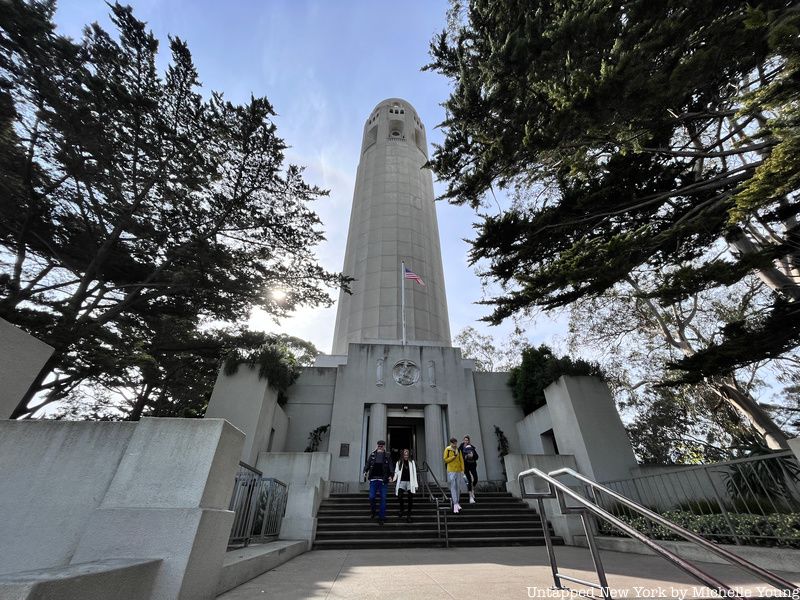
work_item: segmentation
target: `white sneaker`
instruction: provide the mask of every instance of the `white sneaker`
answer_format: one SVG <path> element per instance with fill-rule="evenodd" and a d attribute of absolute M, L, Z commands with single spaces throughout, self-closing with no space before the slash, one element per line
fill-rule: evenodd
<path fill-rule="evenodd" d="M 461 509 L 460 504 L 455 504 L 453 510 L 454 514 L 458 514 Z"/>
<path fill-rule="evenodd" d="M 474 495 L 475 494 L 470 494 L 469 503 L 471 504 L 475 504 L 476 502 Z"/>

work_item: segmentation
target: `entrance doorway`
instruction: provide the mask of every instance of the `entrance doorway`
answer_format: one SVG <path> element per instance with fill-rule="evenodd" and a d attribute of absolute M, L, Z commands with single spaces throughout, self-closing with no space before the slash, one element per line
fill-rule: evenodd
<path fill-rule="evenodd" d="M 415 429 L 411 424 L 395 425 L 390 425 L 387 426 L 388 432 L 388 437 L 387 442 L 391 455 L 392 464 L 395 464 L 402 456 L 403 449 L 410 449 L 413 457 L 415 446 Z"/>

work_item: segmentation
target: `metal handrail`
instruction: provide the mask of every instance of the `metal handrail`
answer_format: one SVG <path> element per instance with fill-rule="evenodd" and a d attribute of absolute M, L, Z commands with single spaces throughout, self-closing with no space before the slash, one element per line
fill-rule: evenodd
<path fill-rule="evenodd" d="M 533 467 L 517 475 L 522 498 L 537 498 L 555 587 L 564 590 L 560 580 L 564 579 L 599 589 L 605 599 L 610 597 L 609 590 L 605 574 L 589 521 L 586 517 L 588 513 L 605 520 L 631 537 L 641 542 L 653 551 L 705 585 L 726 597 L 739 597 L 734 590 L 704 571 L 656 543 L 644 534 L 597 505 L 595 490 L 607 493 L 624 504 L 688 539 L 710 550 L 767 581 L 778 588 L 792 591 L 796 589 L 793 584 L 723 549 L 717 547 L 697 535 L 682 528 L 641 506 L 568 468 L 559 469 L 547 474 Z M 543 499 L 556 498 L 563 513 L 580 513 L 588 544 L 600 584 L 579 579 L 560 573 L 557 567 L 553 545 L 548 532 Z M 561 475 L 570 475 L 590 486 L 592 500 L 585 498 L 554 477 Z M 548 492 L 526 492 L 524 478 L 532 475 L 548 482 Z M 566 504 L 565 495 L 575 500 L 582 506 L 570 506 Z"/>
<path fill-rule="evenodd" d="M 246 470 L 251 472 L 260 477 L 263 476 L 263 472 L 258 469 L 240 460 L 238 463 L 240 467 Z"/>
<path fill-rule="evenodd" d="M 449 510 L 449 503 L 445 492 L 435 475 L 426 461 L 423 461 L 422 468 L 417 471 L 432 475 L 431 476 L 442 496 L 442 505 L 440 505 L 440 501 L 433 492 L 426 476 L 424 482 L 426 488 L 430 499 L 434 502 L 436 508 L 437 524 L 437 534 L 441 538 L 441 531 L 440 514 L 444 513 L 444 528 L 445 546 L 449 549 L 449 532 L 448 528 L 447 517 Z"/>
<path fill-rule="evenodd" d="M 668 520 L 647 508 L 577 472 L 570 468 L 566 467 L 549 472 L 550 477 L 558 477 L 564 475 L 570 476 L 589 486 L 593 492 L 597 490 L 662 526 L 667 528 L 679 535 L 758 577 L 776 587 L 785 591 L 793 591 L 798 590 L 794 584 L 757 565 L 743 558 Z"/>

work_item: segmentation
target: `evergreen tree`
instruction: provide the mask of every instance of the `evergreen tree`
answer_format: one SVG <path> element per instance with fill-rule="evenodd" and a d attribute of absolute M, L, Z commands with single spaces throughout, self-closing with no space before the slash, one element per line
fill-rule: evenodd
<path fill-rule="evenodd" d="M 455 0 L 451 25 L 431 43 L 432 69 L 451 78 L 455 88 L 446 103 L 445 140 L 436 150 L 430 164 L 448 184 L 445 198 L 479 208 L 484 194 L 494 186 L 514 189 L 516 201 L 507 212 L 484 216 L 471 252 L 472 263 L 483 261 L 487 275 L 504 285 L 504 293 L 490 301 L 495 307 L 489 320 L 495 323 L 526 308 L 567 306 L 582 298 L 595 297 L 643 273 L 658 270 L 661 277 L 643 297 L 667 305 L 756 274 L 771 293 L 770 307 L 753 318 L 719 324 L 723 337 L 677 361 L 687 382 L 727 376 L 743 365 L 782 355 L 800 344 L 800 265 L 797 192 L 800 179 L 800 16 L 793 2 L 770 0 L 751 5 L 731 0 L 534 2 L 473 0 L 465 7 Z"/>
<path fill-rule="evenodd" d="M 266 98 L 253 97 L 244 105 L 230 103 L 219 92 L 201 96 L 198 76 L 185 42 L 170 37 L 171 61 L 162 78 L 155 67 L 159 43 L 127 6 L 111 5 L 116 38 L 93 23 L 77 43 L 56 34 L 52 20 L 55 3 L 11 0 L 0 11 L 0 261 L 0 315 L 55 347 L 55 352 L 13 416 L 30 415 L 44 391 L 46 404 L 65 398 L 83 382 L 94 378 L 127 377 L 133 367 L 144 380 L 151 361 L 173 361 L 157 349 L 170 345 L 188 348 L 205 336 L 198 331 L 209 321 L 234 323 L 244 318 L 255 305 L 278 317 L 301 305 L 331 303 L 327 288 L 345 283 L 342 276 L 324 271 L 314 258 L 313 247 L 322 240 L 318 218 L 307 204 L 326 193 L 304 181 L 300 167 L 284 164 L 284 146 L 271 119 L 275 112 Z M 163 379 L 177 367 L 161 363 L 156 370 Z M 286 298 L 278 302 L 268 290 L 283 289 Z"/>
<path fill-rule="evenodd" d="M 445 139 L 430 164 L 449 183 L 444 197 L 478 207 L 484 194 L 494 185 L 527 190 L 527 201 L 498 216 L 485 216 L 474 244 L 472 261 L 488 260 L 490 275 L 511 287 L 508 294 L 495 299 L 494 322 L 527 306 L 558 307 L 585 296 L 602 293 L 642 265 L 670 265 L 657 291 L 659 299 L 680 299 L 707 287 L 730 284 L 755 271 L 774 292 L 774 307 L 767 317 L 729 332 L 731 340 L 681 363 L 703 375 L 783 352 L 800 342 L 797 215 L 800 205 L 795 201 L 800 173 L 799 45 L 800 15 L 791 1 L 763 1 L 754 6 L 734 1 L 537 2 L 473 0 L 450 29 L 433 40 L 431 68 L 453 79 L 454 91 L 446 103 Z"/>

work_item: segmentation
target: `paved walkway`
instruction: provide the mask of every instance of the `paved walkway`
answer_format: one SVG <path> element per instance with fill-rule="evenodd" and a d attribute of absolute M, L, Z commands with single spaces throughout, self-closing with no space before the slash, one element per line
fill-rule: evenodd
<path fill-rule="evenodd" d="M 308 552 L 220 596 L 218 600 L 261 600 L 274 598 L 283 600 L 330 599 L 434 600 L 438 599 L 493 600 L 536 598 L 563 598 L 600 597 L 599 593 L 575 584 L 568 584 L 572 591 L 554 591 L 545 547 L 490 547 L 484 548 L 362 550 L 324 550 Z M 601 555 L 605 566 L 612 595 L 616 598 L 717 598 L 714 594 L 662 559 L 652 556 L 603 551 Z M 779 591 L 727 565 L 696 563 L 746 596 L 781 597 Z M 557 549 L 560 571 L 588 580 L 596 580 L 588 549 L 561 546 Z M 778 573 L 800 585 L 800 564 L 796 574 Z M 783 597 L 800 600 L 800 594 Z"/>

